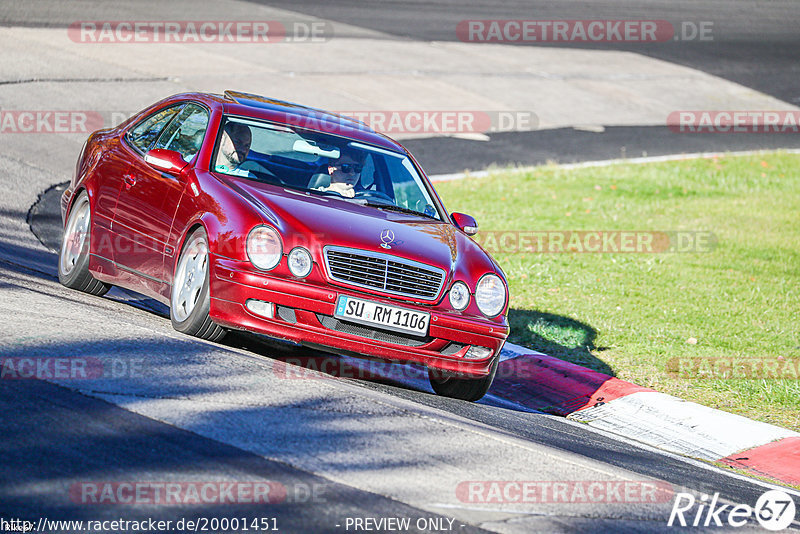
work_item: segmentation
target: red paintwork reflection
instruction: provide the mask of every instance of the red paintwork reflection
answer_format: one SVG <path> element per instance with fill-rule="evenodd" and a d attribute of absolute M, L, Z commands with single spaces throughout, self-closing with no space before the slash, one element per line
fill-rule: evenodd
<path fill-rule="evenodd" d="M 494 357 L 475 362 L 463 358 L 468 345 L 490 346 L 497 355 L 509 332 L 505 312 L 494 318 L 483 317 L 473 299 L 464 312 L 451 309 L 446 291 L 455 280 L 465 281 L 473 292 L 479 277 L 492 271 L 505 280 L 503 273 L 489 255 L 450 220 L 433 188 L 427 184 L 443 218 L 442 222 L 408 214 L 387 211 L 208 171 L 223 114 L 233 114 L 292 125 L 302 124 L 304 108 L 262 109 L 237 104 L 220 96 L 194 93 L 173 96 L 148 108 L 116 128 L 94 132 L 88 141 L 74 179 L 62 198 L 62 216 L 66 216 L 72 200 L 82 189 L 88 193 L 93 214 L 90 271 L 100 280 L 132 289 L 168 304 L 173 274 L 185 237 L 200 225 L 208 234 L 211 256 L 210 289 L 212 319 L 224 326 L 251 331 L 321 347 L 404 362 L 414 362 L 475 376 L 487 373 Z M 322 250 L 327 244 L 392 255 L 442 269 L 447 274 L 444 286 L 434 301 L 386 295 L 381 292 L 332 282 L 325 271 Z M 128 130 L 155 111 L 189 100 L 205 107 L 209 113 L 208 130 L 197 155 L 181 172 L 164 173 L 145 163 L 143 155 L 126 140 Z M 337 297 L 344 294 L 431 313 L 430 332 L 424 343 L 411 346 L 329 328 L 321 323 L 321 316 L 332 315 Z M 275 270 L 261 272 L 248 261 L 245 241 L 250 230 L 261 223 L 274 226 L 284 239 L 284 256 Z M 325 131 L 407 155 L 402 145 L 364 128 L 340 127 L 327 121 Z M 285 255 L 295 246 L 305 246 L 315 259 L 311 275 L 299 281 L 289 273 Z M 292 321 L 280 316 L 270 320 L 250 313 L 243 305 L 248 298 L 261 299 L 294 311 Z M 391 249 L 381 248 L 381 232 L 388 229 L 396 236 Z"/>

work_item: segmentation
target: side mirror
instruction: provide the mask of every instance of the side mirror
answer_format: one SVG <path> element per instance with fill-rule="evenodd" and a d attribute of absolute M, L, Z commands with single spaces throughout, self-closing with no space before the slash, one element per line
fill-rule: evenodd
<path fill-rule="evenodd" d="M 473 235 L 477 234 L 478 230 L 478 225 L 476 221 L 472 216 L 460 213 L 455 212 L 451 214 L 451 218 L 453 222 L 458 228 L 462 230 L 468 235 Z"/>
<path fill-rule="evenodd" d="M 156 169 L 166 173 L 176 175 L 180 173 L 188 164 L 178 152 L 165 149 L 151 149 L 144 157 L 146 163 Z"/>

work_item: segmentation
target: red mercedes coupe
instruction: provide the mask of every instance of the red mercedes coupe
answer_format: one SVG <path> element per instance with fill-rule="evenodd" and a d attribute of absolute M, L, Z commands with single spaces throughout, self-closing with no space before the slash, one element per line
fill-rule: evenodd
<path fill-rule="evenodd" d="M 476 220 L 464 214 L 448 213 L 420 166 L 400 144 L 352 119 L 308 107 L 250 94 L 228 91 L 223 95 L 192 93 L 175 95 L 151 106 L 115 128 L 94 132 L 84 145 L 71 182 L 60 201 L 65 228 L 59 259 L 59 279 L 65 286 L 100 296 L 117 284 L 168 304 L 173 326 L 182 333 L 217 341 L 230 329 L 246 330 L 329 351 L 427 366 L 433 390 L 442 395 L 473 401 L 482 397 L 491 385 L 509 328 L 506 318 L 508 299 L 507 281 L 496 261 L 468 236 L 477 232 Z"/>

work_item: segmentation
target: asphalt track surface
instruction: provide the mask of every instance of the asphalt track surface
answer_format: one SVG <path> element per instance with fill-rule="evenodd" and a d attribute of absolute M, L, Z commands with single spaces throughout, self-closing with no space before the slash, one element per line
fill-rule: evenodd
<path fill-rule="evenodd" d="M 20 479 L 54 492 L 59 488 L 52 480 L 124 479 L 134 473 L 157 471 L 171 473 L 167 479 L 185 480 L 185 471 L 197 477 L 225 477 L 236 480 L 260 477 L 283 482 L 288 487 L 325 487 L 325 502 L 288 502 L 266 509 L 292 532 L 342 531 L 332 526 L 345 517 L 373 516 L 430 517 L 428 513 L 380 496 L 349 487 L 131 413 L 113 405 L 52 384 L 0 381 L 4 406 L 0 406 L 5 431 L 0 468 L 0 488 L 19 484 Z M 755 502 L 764 491 L 764 486 L 724 471 L 589 430 L 568 420 L 529 411 L 503 408 L 487 403 L 472 404 L 443 398 L 401 382 L 377 379 L 355 381 L 356 386 L 458 416 L 530 443 L 573 453 L 597 462 L 670 483 L 675 487 L 708 494 L 719 492 L 721 497 L 732 502 Z M 155 515 L 164 520 L 186 517 L 263 517 L 265 511 L 245 507 L 181 507 L 156 510 L 114 506 L 87 509 L 86 505 L 54 506 L 46 490 L 34 498 L 3 495 L 0 515 L 44 516 L 50 519 L 113 518 L 122 514 L 128 520 Z M 57 207 L 61 188 L 52 188 L 41 197 L 28 216 L 33 231 L 51 250 L 59 247 L 61 228 Z M 242 349 L 257 357 L 275 360 L 320 356 L 316 351 L 271 343 L 255 335 L 232 333 L 222 342 L 223 346 Z M 576 516 L 570 528 L 601 532 L 619 529 L 646 532 L 660 529 L 664 524 L 621 522 L 599 517 L 583 524 Z M 125 314 L 127 308 L 145 309 L 168 323 L 165 307 L 153 301 L 147 299 L 117 303 L 119 312 Z M 16 271 L 16 275 L 53 279 L 52 274 L 30 271 L 23 267 L 0 263 L 0 270 Z M 81 296 L 89 306 L 94 298 Z M 466 525 L 461 531 L 472 532 Z"/>
<path fill-rule="evenodd" d="M 741 0 L 663 0 L 641 1 L 511 0 L 476 1 L 442 0 L 434 2 L 423 0 L 387 0 L 366 3 L 355 0 L 332 0 L 324 2 L 305 0 L 249 0 L 254 2 L 366 28 L 413 40 L 434 41 L 458 41 L 456 26 L 462 20 L 596 20 L 665 20 L 676 26 L 685 21 L 713 23 L 711 41 L 684 41 L 645 43 L 632 42 L 620 43 L 607 42 L 595 43 L 564 42 L 554 43 L 526 43 L 518 46 L 549 46 L 631 51 L 687 66 L 742 84 L 796 105 L 800 103 L 800 85 L 796 82 L 800 71 L 800 34 L 797 30 L 800 10 L 796 2 L 789 0 L 761 2 Z"/>
<path fill-rule="evenodd" d="M 430 2 L 423 0 L 389 0 L 365 3 L 354 0 L 311 1 L 307 0 L 249 0 L 306 14 L 368 28 L 406 39 L 428 41 L 458 41 L 456 26 L 462 20 L 585 20 L 589 19 L 620 20 L 665 20 L 677 27 L 683 22 L 713 22 L 713 40 L 704 42 L 695 41 L 656 43 L 529 43 L 516 46 L 530 46 L 629 51 L 690 67 L 771 95 L 796 106 L 800 104 L 800 35 L 796 28 L 800 19 L 800 6 L 791 0 L 762 2 L 735 0 L 621 1 L 525 0 L 463 2 L 456 0 Z M 534 165 L 552 161 L 562 163 L 671 154 L 757 149 L 800 147 L 800 134 L 677 134 L 665 127 L 648 126 L 607 128 L 602 134 L 570 129 L 492 134 L 486 143 L 449 138 L 437 138 L 404 142 L 430 174 L 449 173 L 467 169 L 480 169 L 492 164 Z M 474 83 L 482 83 L 478 76 Z"/>
<path fill-rule="evenodd" d="M 246 0 L 253 3 L 377 31 L 391 39 L 415 41 L 458 41 L 457 26 L 460 21 L 475 19 L 570 20 L 604 19 L 611 20 L 665 20 L 677 28 L 683 23 L 712 22 L 712 39 L 648 43 L 630 42 L 583 43 L 579 42 L 533 43 L 513 45 L 631 52 L 695 69 L 777 98 L 794 106 L 800 106 L 800 34 L 796 29 L 800 18 L 800 5 L 791 0 L 761 2 L 746 0 L 612 1 L 586 2 L 570 0 L 461 2 L 456 0 L 385 0 L 378 2 L 361 2 L 357 0 L 337 0 L 322 2 L 303 0 Z M 485 142 L 448 137 L 403 140 L 403 144 L 412 151 L 429 174 L 451 173 L 466 170 L 479 170 L 491 165 L 534 165 L 549 162 L 563 163 L 672 154 L 800 147 L 800 136 L 796 133 L 675 133 L 668 128 L 665 116 L 663 125 L 606 126 L 603 132 L 577 130 L 572 128 L 492 133 Z M 77 18 L 74 13 L 61 15 L 53 2 L 44 1 L 0 13 L 0 25 L 31 27 L 66 27 Z M 88 4 L 86 17 L 101 20 L 114 18 L 110 3 L 97 2 Z M 360 33 L 337 32 L 335 37 L 360 37 Z M 477 75 L 472 83 L 481 84 L 481 77 Z M 422 69 L 436 66 L 420 65 Z"/>
<path fill-rule="evenodd" d="M 46 518 L 50 520 L 112 520 L 145 521 L 149 518 L 177 523 L 182 518 L 238 518 L 250 524 L 263 518 L 276 518 L 279 529 L 288 532 L 339 532 L 344 517 L 384 516 L 409 518 L 413 521 L 434 515 L 379 495 L 358 490 L 291 467 L 129 412 L 111 404 L 41 381 L 28 382 L 3 380 L 0 384 L 0 409 L 3 413 L 2 469 L 0 473 L 0 516 L 7 518 Z M 71 481 L 120 480 L 135 481 L 146 472 L 161 472 L 157 482 L 184 482 L 189 476 L 198 481 L 214 480 L 220 477 L 240 481 L 270 480 L 281 484 L 287 491 L 286 500 L 260 506 L 245 503 L 208 505 L 144 506 L 107 505 L 89 506 L 76 502 L 65 504 L 54 500 L 51 493 L 67 492 Z M 23 483 L 39 488 L 38 495 L 20 496 L 3 490 Z M 485 532 L 467 524 L 458 530 L 464 532 Z"/>
<path fill-rule="evenodd" d="M 157 515 L 159 519 L 207 516 L 278 517 L 283 532 L 342 532 L 336 525 L 345 517 L 371 516 L 432 517 L 431 513 L 376 493 L 363 490 L 137 414 L 104 401 L 52 383 L 2 380 L 0 398 L 0 517 L 67 519 L 134 519 Z M 797 61 L 800 39 L 796 30 L 798 7 L 790 2 L 719 2 L 649 3 L 647 11 L 630 3 L 520 2 L 471 3 L 383 2 L 366 5 L 356 2 L 268 2 L 276 6 L 378 30 L 410 39 L 454 40 L 453 26 L 460 20 L 472 18 L 634 18 L 715 21 L 721 39 L 708 44 L 633 47 L 638 52 L 689 65 L 798 104 Z M 699 493 L 714 493 L 731 502 L 754 503 L 765 486 L 718 469 L 609 436 L 556 417 L 484 403 L 471 404 L 438 397 L 421 388 L 386 380 L 344 380 L 357 391 L 410 403 L 440 415 L 466 419 L 507 437 L 581 456 L 596 465 L 620 468 Z M 564 162 L 685 152 L 797 147 L 797 136 L 725 135 L 684 136 L 671 133 L 666 127 L 618 127 L 598 133 L 569 129 L 493 135 L 489 143 L 446 138 L 405 141 L 430 173 L 451 172 L 467 168 L 478 169 L 492 163 L 537 163 L 553 160 Z M 283 481 L 288 488 L 325 487 L 325 500 L 310 501 L 298 496 L 270 509 L 203 506 L 146 508 L 117 506 L 87 507 L 57 499 L 73 482 L 84 480 L 153 480 L 154 474 L 163 481 L 194 479 L 245 480 L 255 478 Z M 120 291 L 103 300 L 59 288 L 54 273 L 56 254 L 20 248 L 14 258 L 0 260 L 0 285 L 5 289 L 28 291 L 32 297 L 52 298 L 90 312 L 103 307 L 110 316 L 135 324 L 152 321 L 170 326 L 163 307 Z M 57 207 L 58 189 L 50 189 L 30 211 L 4 214 L 27 220 L 40 240 L 52 250 L 60 241 L 60 217 Z M 316 356 L 314 351 L 271 344 L 254 336 L 233 334 L 219 348 L 231 350 L 229 357 L 277 361 L 295 356 Z M 559 519 L 565 531 L 618 531 L 649 532 L 664 528 L 666 517 L 648 523 L 598 515 L 572 518 L 567 508 Z M 126 344 L 111 342 L 103 350 L 124 350 Z M 458 531 L 480 531 L 469 524 Z"/>

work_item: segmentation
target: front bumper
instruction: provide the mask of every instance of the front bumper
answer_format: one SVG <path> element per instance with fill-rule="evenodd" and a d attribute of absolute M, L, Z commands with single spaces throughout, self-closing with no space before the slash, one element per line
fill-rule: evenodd
<path fill-rule="evenodd" d="M 350 354 L 373 357 L 401 363 L 420 363 L 432 368 L 477 377 L 488 374 L 509 333 L 508 325 L 464 316 L 455 312 L 445 312 L 428 307 L 392 300 L 334 287 L 324 287 L 241 269 L 238 261 L 215 257 L 210 278 L 210 317 L 224 327 L 251 331 L 307 345 L 323 347 Z M 422 338 L 387 332 L 337 320 L 333 316 L 338 296 L 344 294 L 431 313 L 428 337 Z M 244 306 L 247 299 L 262 300 L 276 305 L 275 317 L 270 319 L 254 314 Z M 472 345 L 492 349 L 490 355 L 482 359 L 466 359 L 465 354 Z"/>

